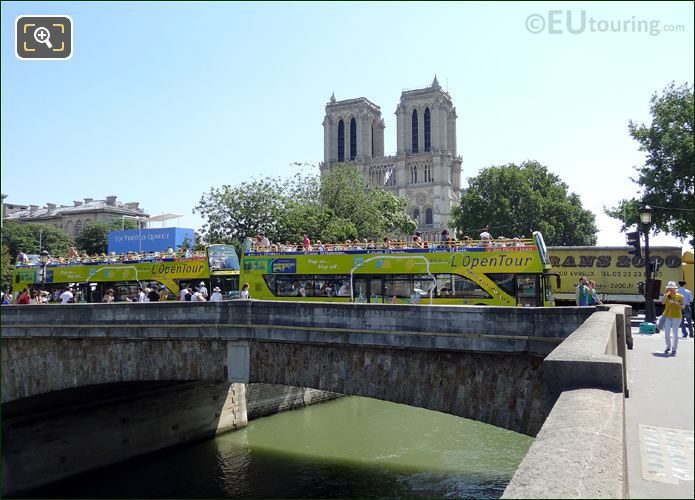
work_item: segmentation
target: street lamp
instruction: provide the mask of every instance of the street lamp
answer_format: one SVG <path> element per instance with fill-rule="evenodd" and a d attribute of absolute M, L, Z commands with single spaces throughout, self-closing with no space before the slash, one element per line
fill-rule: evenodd
<path fill-rule="evenodd" d="M 652 222 L 652 208 L 648 205 L 641 205 L 639 209 L 639 215 L 645 240 L 644 254 L 645 260 L 645 278 L 646 283 L 645 298 L 645 322 L 655 322 L 655 314 L 652 279 L 652 266 L 650 261 L 649 242 L 649 233 Z"/>
<path fill-rule="evenodd" d="M 46 266 L 49 260 L 50 254 L 45 249 L 40 252 L 39 257 L 40 262 L 42 270 L 41 276 L 42 280 L 42 290 L 45 290 L 46 272 Z"/>

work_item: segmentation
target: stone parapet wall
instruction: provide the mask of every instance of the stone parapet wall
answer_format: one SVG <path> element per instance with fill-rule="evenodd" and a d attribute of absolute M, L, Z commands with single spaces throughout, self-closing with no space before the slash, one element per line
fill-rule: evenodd
<path fill-rule="evenodd" d="M 504 493 L 502 498 L 580 498 L 584 499 L 607 498 L 627 498 L 627 486 L 625 470 L 624 399 L 621 393 L 597 389 L 576 389 L 562 393 L 535 440 Z"/>
<path fill-rule="evenodd" d="M 533 444 L 501 498 L 627 498 L 627 484 L 624 399 L 627 394 L 625 375 L 625 356 L 631 310 L 629 306 L 604 307 L 592 316 L 543 361 L 545 404 L 552 408 Z"/>

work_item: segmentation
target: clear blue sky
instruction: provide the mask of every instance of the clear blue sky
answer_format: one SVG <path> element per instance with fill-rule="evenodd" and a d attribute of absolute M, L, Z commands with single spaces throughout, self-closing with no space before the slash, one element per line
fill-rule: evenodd
<path fill-rule="evenodd" d="M 40 205 L 116 195 L 120 201 L 138 201 L 152 215 L 167 212 L 182 213 L 181 226 L 199 228 L 202 220 L 190 210 L 211 186 L 234 184 L 259 176 L 291 174 L 291 162 L 317 163 L 323 159 L 323 106 L 334 91 L 337 99 L 364 96 L 381 106 L 386 123 L 386 152 L 395 152 L 395 111 L 402 89 L 429 86 L 435 74 L 452 96 L 458 112 L 457 136 L 464 178 L 475 176 L 481 168 L 535 158 L 564 180 L 597 215 L 599 244 L 625 244 L 617 222 L 601 215 L 601 207 L 637 193 L 629 178 L 644 158 L 627 132 L 628 120 L 649 121 L 649 98 L 671 81 L 693 83 L 693 6 L 692 2 L 588 3 L 252 3 L 2 2 L 2 128 L 1 141 L 2 192 L 9 195 L 7 202 Z M 14 18 L 31 14 L 69 14 L 74 22 L 74 55 L 70 61 L 19 61 L 14 54 Z M 644 33 L 632 20 L 682 26 L 679 31 Z M 577 29 L 583 10 L 588 24 L 583 34 L 569 34 L 564 20 L 569 9 Z M 622 33 L 600 32 L 602 21 L 620 21 Z M 548 34 L 548 15 L 558 16 L 560 34 Z M 533 35 L 526 26 L 538 28 L 536 13 L 547 23 L 544 31 Z M 656 238 L 655 244 L 681 243 L 673 238 Z"/>

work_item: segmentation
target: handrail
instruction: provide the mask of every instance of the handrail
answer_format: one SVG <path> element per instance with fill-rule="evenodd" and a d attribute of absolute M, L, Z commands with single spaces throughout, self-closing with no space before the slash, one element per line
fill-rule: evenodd
<path fill-rule="evenodd" d="M 289 245 L 275 244 L 268 246 L 252 245 L 251 253 L 294 253 L 323 254 L 333 252 L 356 251 L 367 251 L 380 250 L 384 251 L 393 250 L 407 250 L 420 251 L 429 250 L 452 251 L 464 251 L 468 249 L 495 249 L 506 248 L 533 249 L 538 248 L 532 239 L 509 238 L 509 239 L 455 241 L 442 243 L 424 242 L 418 245 L 412 242 L 400 241 L 393 241 L 388 244 L 372 242 L 355 242 L 320 244 L 320 246 L 310 245 L 307 249 L 301 244 L 293 244 Z"/>

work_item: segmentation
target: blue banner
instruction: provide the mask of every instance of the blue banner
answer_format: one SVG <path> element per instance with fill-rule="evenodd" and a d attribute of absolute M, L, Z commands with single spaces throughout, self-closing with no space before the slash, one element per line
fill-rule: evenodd
<path fill-rule="evenodd" d="M 140 229 L 117 231 L 110 231 L 108 239 L 108 253 L 114 252 L 117 254 L 131 252 L 165 252 L 170 248 L 177 250 L 184 242 L 187 238 L 189 248 L 192 249 L 194 242 L 194 229 L 171 227 L 173 228 Z"/>

